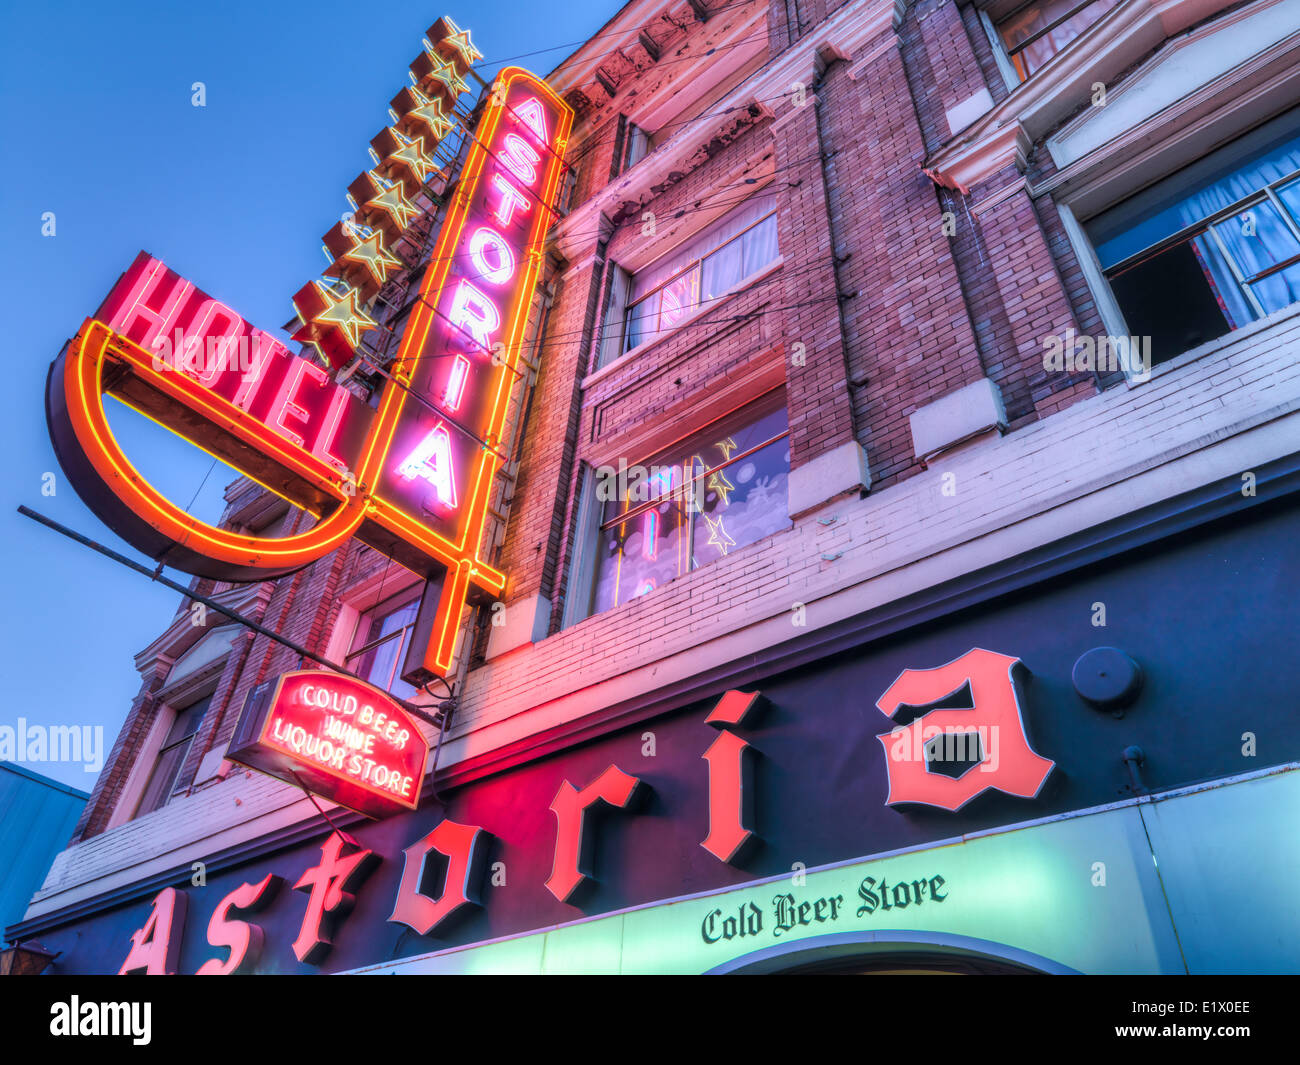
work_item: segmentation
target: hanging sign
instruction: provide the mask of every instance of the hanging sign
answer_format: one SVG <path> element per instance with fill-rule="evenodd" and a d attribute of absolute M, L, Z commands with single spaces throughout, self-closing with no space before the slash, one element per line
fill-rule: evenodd
<path fill-rule="evenodd" d="M 376 818 L 417 807 L 428 747 L 413 718 L 389 694 L 351 677 L 318 670 L 288 672 L 250 692 L 226 757 L 301 787 L 346 807 Z"/>

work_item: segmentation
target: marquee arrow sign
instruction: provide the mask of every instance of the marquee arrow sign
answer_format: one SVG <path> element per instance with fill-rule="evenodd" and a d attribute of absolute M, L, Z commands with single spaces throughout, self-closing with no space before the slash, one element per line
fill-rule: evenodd
<path fill-rule="evenodd" d="M 355 536 L 441 586 L 422 669 L 444 675 L 452 662 L 461 613 L 472 585 L 486 595 L 500 595 L 506 576 L 479 557 L 491 484 L 500 463 L 506 413 L 573 118 L 572 110 L 545 82 L 517 67 L 499 72 L 487 102 L 377 410 L 331 379 L 325 368 L 299 356 L 143 252 L 52 365 L 47 384 L 47 419 L 56 455 L 79 496 L 120 536 L 145 553 L 185 572 L 226 580 L 266 580 L 310 564 Z M 148 483 L 117 444 L 105 415 L 103 395 L 114 396 L 315 516 L 309 529 L 273 539 L 210 525 L 190 515 Z M 336 315 L 342 329 L 358 322 L 350 307 Z"/>

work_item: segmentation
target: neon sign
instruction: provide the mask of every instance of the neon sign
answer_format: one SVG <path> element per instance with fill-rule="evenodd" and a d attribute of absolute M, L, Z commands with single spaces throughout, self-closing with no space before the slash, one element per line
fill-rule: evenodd
<path fill-rule="evenodd" d="M 229 581 L 274 578 L 313 562 L 356 536 L 413 571 L 438 581 L 428 646 L 416 669 L 442 675 L 450 668 L 463 607 L 472 585 L 488 596 L 501 594 L 506 576 L 479 557 L 491 482 L 501 462 L 505 416 L 573 117 L 571 109 L 541 80 L 518 68 L 505 68 L 498 76 L 446 217 L 377 412 L 314 363 L 294 356 L 278 342 L 144 252 L 52 365 L 47 386 L 47 414 L 56 454 L 78 493 L 124 540 L 185 572 Z M 276 540 L 217 527 L 190 516 L 150 485 L 120 449 L 107 423 L 103 395 L 111 394 L 317 517 L 310 529 Z M 362 307 L 363 290 L 316 279 L 294 298 L 304 324 L 294 338 L 314 344 L 331 367 L 349 362 L 365 331 L 376 325 Z M 395 263 L 380 246 L 381 229 L 351 232 L 338 271 L 369 290 Z M 411 176 L 401 160 L 386 168 L 398 181 L 369 173 L 371 217 L 409 210 L 399 179 Z M 470 48 L 467 35 L 440 19 L 446 35 L 429 55 L 445 65 Z M 398 133 L 403 161 L 421 142 Z"/>
<path fill-rule="evenodd" d="M 354 678 L 316 670 L 283 673 L 271 693 L 269 683 L 250 693 L 227 756 L 232 760 L 309 789 L 344 806 L 374 817 L 417 808 L 428 748 L 412 717 L 387 694 Z"/>

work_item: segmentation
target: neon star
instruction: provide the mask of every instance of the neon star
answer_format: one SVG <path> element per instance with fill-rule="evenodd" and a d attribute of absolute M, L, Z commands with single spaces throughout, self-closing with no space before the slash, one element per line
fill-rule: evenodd
<path fill-rule="evenodd" d="M 706 546 L 714 546 L 718 548 L 722 555 L 726 556 L 728 547 L 735 546 L 735 542 L 725 530 L 723 518 L 719 517 L 716 521 L 706 514 L 704 517 L 710 533 L 709 538 L 706 542 Z"/>
<path fill-rule="evenodd" d="M 468 91 L 468 85 L 453 65 L 434 52 L 429 52 L 432 69 L 427 77 L 441 83 L 456 97 Z"/>
<path fill-rule="evenodd" d="M 419 209 L 410 203 L 403 194 L 401 186 L 394 183 L 364 205 L 367 210 L 381 211 L 391 217 L 399 229 L 405 229 L 413 217 L 419 213 Z"/>
<path fill-rule="evenodd" d="M 399 260 L 389 254 L 381 245 L 384 236 L 381 231 L 377 230 L 362 238 L 354 238 L 353 247 L 341 256 L 342 260 L 362 264 L 377 283 L 382 284 L 386 279 L 390 268 L 402 266 Z"/>
<path fill-rule="evenodd" d="M 723 452 L 724 458 L 724 462 L 730 460 L 731 454 L 738 446 L 730 436 L 714 445 Z"/>
<path fill-rule="evenodd" d="M 472 66 L 475 61 L 483 59 L 483 54 L 473 45 L 470 39 L 470 31 L 460 29 L 450 17 L 444 16 L 444 20 L 447 26 L 451 31 L 445 39 L 451 46 L 455 48 L 468 66 Z"/>
<path fill-rule="evenodd" d="M 422 184 L 436 168 L 431 158 L 424 153 L 423 137 L 417 137 L 404 143 L 402 147 L 387 158 L 390 164 L 394 161 L 402 162 L 409 167 Z"/>
<path fill-rule="evenodd" d="M 707 487 L 717 492 L 724 506 L 729 505 L 729 492 L 736 488 L 726 477 L 724 471 L 720 470 L 711 474 L 707 482 Z"/>
<path fill-rule="evenodd" d="M 408 112 L 408 117 L 424 125 L 429 131 L 435 144 L 445 138 L 452 128 L 453 122 L 444 109 L 443 101 L 437 98 L 425 99 L 424 103 Z"/>
<path fill-rule="evenodd" d="M 316 280 L 316 284 L 326 308 L 313 317 L 312 322 L 332 326 L 341 330 L 350 346 L 354 348 L 359 347 L 361 334 L 371 328 L 375 328 L 378 324 L 357 306 L 357 290 L 348 287 L 342 296 L 338 295 L 328 286 Z"/>

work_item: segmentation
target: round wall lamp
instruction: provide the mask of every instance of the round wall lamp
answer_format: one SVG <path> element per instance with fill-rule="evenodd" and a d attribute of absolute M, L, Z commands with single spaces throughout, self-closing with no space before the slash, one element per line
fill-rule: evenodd
<path fill-rule="evenodd" d="M 1131 657 L 1120 649 L 1112 647 L 1098 647 L 1089 650 L 1079 657 L 1072 669 L 1073 686 L 1081 699 L 1098 710 L 1110 712 L 1117 717 L 1122 717 L 1124 709 L 1133 703 L 1141 692 L 1144 682 L 1144 675 L 1140 665 Z"/>

